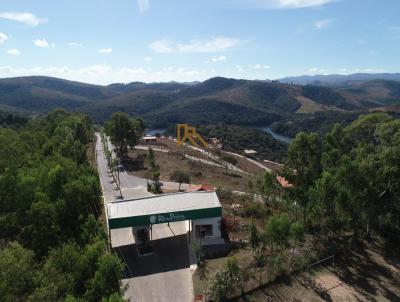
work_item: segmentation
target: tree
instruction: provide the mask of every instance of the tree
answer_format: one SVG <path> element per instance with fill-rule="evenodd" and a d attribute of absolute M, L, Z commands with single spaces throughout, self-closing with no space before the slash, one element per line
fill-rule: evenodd
<path fill-rule="evenodd" d="M 89 164 L 86 152 L 88 143 L 93 137 L 93 130 L 90 120 L 81 114 L 57 110 L 44 117 L 40 117 L 30 120 L 25 126 L 12 131 L 0 128 L 0 301 L 102 301 L 120 301 L 120 287 L 115 280 L 122 274 L 122 268 L 116 265 L 106 270 L 103 257 L 108 256 L 106 236 L 102 225 L 96 219 L 101 213 L 101 193 L 97 174 Z M 96 273 L 106 280 L 106 285 L 93 292 L 91 286 L 100 283 L 100 276 L 95 280 Z"/>
<path fill-rule="evenodd" d="M 87 218 L 84 224 L 82 225 L 80 233 L 81 233 L 81 240 L 84 244 L 93 243 L 99 240 L 100 239 L 105 240 L 103 241 L 107 240 L 107 236 L 103 228 L 100 223 L 96 219 L 94 215 L 90 214 Z"/>
<path fill-rule="evenodd" d="M 84 269 L 83 262 L 83 254 L 80 249 L 76 244 L 71 243 L 69 244 L 65 244 L 50 251 L 49 255 L 46 259 L 42 268 L 38 275 L 36 282 L 36 288 L 32 295 L 30 295 L 30 301 L 58 301 L 65 298 L 69 294 L 76 296 L 83 293 L 78 290 L 81 284 L 84 284 L 85 281 L 82 273 Z"/>
<path fill-rule="evenodd" d="M 321 155 L 322 157 L 321 144 L 318 135 L 314 133 L 308 134 L 300 132 L 290 144 L 288 152 L 288 158 L 285 167 L 285 177 L 295 186 L 287 192 L 291 193 L 293 199 L 297 201 L 303 209 L 303 219 L 306 223 L 306 217 L 308 201 L 308 197 L 307 192 L 309 188 L 318 178 L 321 172 Z"/>
<path fill-rule="evenodd" d="M 228 291 L 228 286 L 227 281 L 225 277 L 225 275 L 223 271 L 217 271 L 214 277 L 211 281 L 209 288 L 209 290 L 215 301 L 219 301 L 227 295 Z"/>
<path fill-rule="evenodd" d="M 119 258 L 110 254 L 107 254 L 100 257 L 97 263 L 97 269 L 93 278 L 90 284 L 90 287 L 87 293 L 87 297 L 90 297 L 90 301 L 100 301 L 104 297 L 108 297 L 120 289 L 120 279 L 122 276 L 121 272 L 123 267 L 121 262 Z"/>
<path fill-rule="evenodd" d="M 271 217 L 266 226 L 266 232 L 267 240 L 274 246 L 278 246 L 281 248 L 286 247 L 288 244 L 290 232 L 290 223 L 289 218 L 287 214 L 284 213 L 279 215 L 275 215 Z"/>
<path fill-rule="evenodd" d="M 13 242 L 0 250 L 0 300 L 5 302 L 26 301 L 27 297 L 33 290 L 33 282 L 36 272 L 36 266 L 34 260 L 34 254 L 33 252 L 22 247 L 19 243 Z"/>
<path fill-rule="evenodd" d="M 186 173 L 183 171 L 179 170 L 175 170 L 170 176 L 170 179 L 175 182 L 179 183 L 179 186 L 178 191 L 180 191 L 181 185 L 183 183 L 190 183 L 190 176 Z"/>
<path fill-rule="evenodd" d="M 302 241 L 304 236 L 304 227 L 302 223 L 298 222 L 293 222 L 290 227 L 290 235 L 292 248 L 291 248 L 290 267 L 292 266 L 292 261 L 294 253 L 295 247 L 295 245 Z"/>
<path fill-rule="evenodd" d="M 277 193 L 279 189 L 279 186 L 276 180 L 276 178 L 275 174 L 269 172 L 265 172 L 263 176 L 257 178 L 256 183 L 257 189 L 260 194 L 266 197 L 270 197 Z"/>
<path fill-rule="evenodd" d="M 148 191 L 150 191 L 154 193 L 160 193 L 161 191 L 161 185 L 159 181 L 160 173 L 159 165 L 157 165 L 155 158 L 154 152 L 152 148 L 149 148 L 148 151 L 147 158 L 146 156 L 147 165 L 149 169 L 151 177 L 153 181 L 151 184 L 147 183 Z"/>
<path fill-rule="evenodd" d="M 120 193 L 121 199 L 123 195 L 122 194 L 120 182 L 120 169 L 119 164 L 120 166 L 120 161 L 118 157 L 117 157 L 113 159 L 111 163 L 111 171 L 112 175 L 114 170 L 117 174 L 117 177 L 115 179 L 116 184 L 118 189 Z"/>
<path fill-rule="evenodd" d="M 234 257 L 228 257 L 226 261 L 222 270 L 218 271 L 217 272 L 214 277 L 211 281 L 210 287 L 209 289 L 215 300 L 219 301 L 227 296 L 227 294 L 232 293 L 235 289 L 239 288 L 243 289 L 242 287 L 245 275 L 242 273 L 241 269 L 238 265 L 238 260 Z"/>
<path fill-rule="evenodd" d="M 31 204 L 31 207 L 27 214 L 27 219 L 29 222 L 22 231 L 22 236 L 28 244 L 40 257 L 46 254 L 49 248 L 58 244 L 60 237 L 60 227 L 57 220 L 57 211 L 55 206 L 47 201 L 40 200 Z"/>
<path fill-rule="evenodd" d="M 253 250 L 254 250 L 259 246 L 260 242 L 260 235 L 257 229 L 257 227 L 253 220 L 250 226 L 250 239 L 249 237 L 250 244 Z"/>
<path fill-rule="evenodd" d="M 116 146 L 118 155 L 121 156 L 125 156 L 127 153 L 129 147 L 133 148 L 137 143 L 139 139 L 142 135 L 144 130 L 144 126 L 141 120 L 132 119 L 125 113 L 117 112 L 112 114 L 111 118 L 105 123 L 105 130 L 106 134 L 110 137 L 112 143 Z"/>

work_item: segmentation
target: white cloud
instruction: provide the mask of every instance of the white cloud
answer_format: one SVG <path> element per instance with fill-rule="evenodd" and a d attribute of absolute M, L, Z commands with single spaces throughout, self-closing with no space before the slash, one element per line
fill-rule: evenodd
<path fill-rule="evenodd" d="M 237 71 L 237 72 L 241 73 L 245 71 L 244 70 L 242 67 L 243 66 L 237 65 L 235 67 Z"/>
<path fill-rule="evenodd" d="M 8 38 L 6 34 L 5 36 L 5 34 L 0 32 L 0 44 L 3 44 Z"/>
<path fill-rule="evenodd" d="M 359 39 L 357 42 L 357 44 L 362 46 L 367 44 L 367 42 L 363 39 Z"/>
<path fill-rule="evenodd" d="M 379 68 L 357 68 L 353 70 L 353 73 L 384 73 L 389 72 L 385 69 Z"/>
<path fill-rule="evenodd" d="M 24 12 L 25 13 L 9 12 L 1 12 L 0 14 L 0 18 L 2 18 L 19 22 L 23 23 L 26 25 L 33 27 L 37 26 L 40 24 L 46 23 L 49 20 L 45 19 L 39 18 L 33 14 Z"/>
<path fill-rule="evenodd" d="M 356 68 L 352 69 L 346 68 L 340 68 L 338 73 L 343 75 L 347 75 L 357 73 L 384 73 L 388 72 L 388 70 L 380 68 Z"/>
<path fill-rule="evenodd" d="M 126 83 L 135 81 L 150 82 L 156 82 L 181 81 L 188 82 L 204 80 L 217 75 L 216 71 L 212 69 L 195 69 L 180 67 L 173 67 L 171 66 L 154 70 L 150 68 L 139 67 L 114 67 L 107 65 L 93 65 L 88 67 L 78 68 L 72 68 L 64 66 L 39 67 L 19 68 L 11 66 L 0 66 L 0 77 L 11 77 L 35 75 L 50 76 L 89 83 L 104 84 L 117 83 Z M 225 73 L 224 76 L 230 76 Z M 218 74 L 221 75 L 220 71 Z"/>
<path fill-rule="evenodd" d="M 400 26 L 391 26 L 386 28 L 386 33 L 390 36 L 394 38 L 399 38 L 400 36 Z"/>
<path fill-rule="evenodd" d="M 112 48 L 102 48 L 98 50 L 98 52 L 103 53 L 108 53 L 106 54 L 112 53 Z"/>
<path fill-rule="evenodd" d="M 137 0 L 138 4 L 139 10 L 141 14 L 145 13 L 146 11 L 150 9 L 150 5 L 149 0 Z"/>
<path fill-rule="evenodd" d="M 152 58 L 150 57 L 145 57 L 144 60 L 147 61 L 152 61 Z"/>
<path fill-rule="evenodd" d="M 73 47 L 81 47 L 84 46 L 80 43 L 76 42 L 70 42 L 69 41 L 68 46 Z"/>
<path fill-rule="evenodd" d="M 211 58 L 211 61 L 215 63 L 216 62 L 226 61 L 227 59 L 227 57 L 223 55 L 219 56 L 218 56 Z"/>
<path fill-rule="evenodd" d="M 309 69 L 308 68 L 308 73 L 312 75 L 320 74 L 324 75 L 328 74 L 328 70 L 326 69 L 322 69 L 317 67 L 313 67 Z"/>
<path fill-rule="evenodd" d="M 269 69 L 270 67 L 271 66 L 267 65 L 255 64 L 257 65 L 253 65 L 252 68 L 257 69 Z"/>
<path fill-rule="evenodd" d="M 240 4 L 238 6 L 250 7 L 254 7 L 264 9 L 299 9 L 304 8 L 317 7 L 325 5 L 329 3 L 335 2 L 341 0 L 230 0 L 234 3 Z"/>
<path fill-rule="evenodd" d="M 325 19 L 317 21 L 314 23 L 314 27 L 317 29 L 323 29 L 329 26 L 332 22 L 332 20 L 328 19 Z"/>
<path fill-rule="evenodd" d="M 176 43 L 165 39 L 159 40 L 152 42 L 149 46 L 152 50 L 158 53 L 199 53 L 218 52 L 228 50 L 233 48 L 239 45 L 240 41 L 239 39 L 224 37 L 218 37 L 207 40 L 194 39 L 186 43 Z"/>
<path fill-rule="evenodd" d="M 42 38 L 44 39 L 37 39 L 33 41 L 35 46 L 43 48 L 45 48 L 49 46 L 49 44 L 46 39 Z"/>
<path fill-rule="evenodd" d="M 21 54 L 19 50 L 15 49 L 9 49 L 7 52 L 8 54 L 13 55 L 20 55 Z"/>

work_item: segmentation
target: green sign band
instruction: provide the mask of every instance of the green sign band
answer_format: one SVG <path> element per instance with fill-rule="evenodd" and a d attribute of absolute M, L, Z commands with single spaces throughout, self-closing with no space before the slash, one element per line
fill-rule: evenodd
<path fill-rule="evenodd" d="M 216 207 L 214 208 L 210 208 L 193 210 L 185 211 L 180 211 L 168 213 L 162 213 L 129 217 L 116 218 L 112 218 L 108 219 L 110 229 L 114 229 L 130 227 L 141 226 L 179 221 L 191 220 L 208 218 L 221 217 L 222 213 L 221 207 Z"/>

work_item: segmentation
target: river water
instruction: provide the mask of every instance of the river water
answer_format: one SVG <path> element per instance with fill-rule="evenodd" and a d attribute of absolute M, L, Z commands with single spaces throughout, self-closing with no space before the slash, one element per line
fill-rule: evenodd
<path fill-rule="evenodd" d="M 290 144 L 290 143 L 292 139 L 283 135 L 279 134 L 275 132 L 269 127 L 268 126 L 266 127 L 258 127 L 256 128 L 272 135 L 275 139 L 285 143 Z"/>
<path fill-rule="evenodd" d="M 159 134 L 163 134 L 167 129 L 168 128 L 157 128 L 155 129 L 146 129 L 145 131 L 145 135 L 148 136 L 154 136 L 159 133 Z"/>
<path fill-rule="evenodd" d="M 290 144 L 291 140 L 291 138 L 285 136 L 277 133 L 273 131 L 270 127 L 266 126 L 264 127 L 255 127 L 255 128 L 263 131 L 272 135 L 275 139 L 285 143 Z M 157 134 L 158 133 L 162 134 L 168 129 L 166 128 L 158 128 L 154 129 L 146 129 L 145 134 L 147 136 L 153 136 Z"/>

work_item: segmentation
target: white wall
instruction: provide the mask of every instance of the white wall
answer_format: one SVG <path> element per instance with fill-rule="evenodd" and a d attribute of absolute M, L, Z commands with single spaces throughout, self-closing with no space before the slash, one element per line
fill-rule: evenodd
<path fill-rule="evenodd" d="M 207 236 L 200 241 L 200 244 L 204 245 L 213 244 L 220 244 L 224 242 L 222 238 L 221 237 L 221 217 L 214 217 L 216 218 L 211 218 L 192 220 L 191 235 L 191 239 L 194 240 L 198 240 L 195 236 L 195 231 L 196 225 L 213 225 L 213 235 L 211 236 Z"/>

